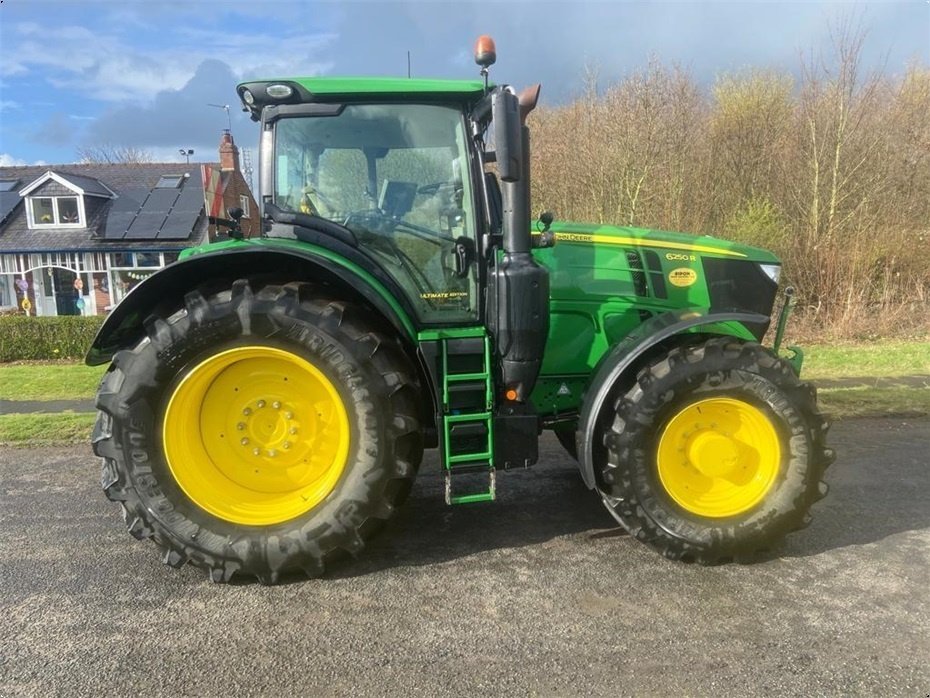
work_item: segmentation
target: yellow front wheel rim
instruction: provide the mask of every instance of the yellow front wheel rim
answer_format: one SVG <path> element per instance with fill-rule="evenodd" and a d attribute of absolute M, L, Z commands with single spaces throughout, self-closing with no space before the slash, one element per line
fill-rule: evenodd
<path fill-rule="evenodd" d="M 221 519 L 239 524 L 262 526 L 286 522 L 311 510 L 331 493 L 347 465 L 350 437 L 349 421 L 344 402 L 332 382 L 313 363 L 285 350 L 263 346 L 246 346 L 223 351 L 204 360 L 187 373 L 170 396 L 162 424 L 163 447 L 169 469 L 179 486 L 196 505 Z"/>
<path fill-rule="evenodd" d="M 719 518 L 739 515 L 749 511 L 765 498 L 774 485 L 781 467 L 781 444 L 774 425 L 768 415 L 759 408 L 745 401 L 733 398 L 709 398 L 690 404 L 673 415 L 661 433 L 657 450 L 658 475 L 664 489 L 677 504 L 690 513 L 704 517 Z"/>

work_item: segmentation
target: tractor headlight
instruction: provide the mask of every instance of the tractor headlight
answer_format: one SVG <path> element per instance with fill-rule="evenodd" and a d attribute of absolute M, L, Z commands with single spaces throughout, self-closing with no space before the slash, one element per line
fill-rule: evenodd
<path fill-rule="evenodd" d="M 275 99 L 285 99 L 289 97 L 293 94 L 293 88 L 287 85 L 281 84 L 272 84 L 265 88 L 266 93 L 271 97 Z"/>
<path fill-rule="evenodd" d="M 254 105 L 255 101 L 254 95 L 252 93 L 249 89 L 244 89 L 241 96 L 244 103 L 250 107 Z"/>
<path fill-rule="evenodd" d="M 781 265 L 775 264 L 759 264 L 758 266 L 764 274 L 776 284 L 778 284 L 781 270 Z"/>

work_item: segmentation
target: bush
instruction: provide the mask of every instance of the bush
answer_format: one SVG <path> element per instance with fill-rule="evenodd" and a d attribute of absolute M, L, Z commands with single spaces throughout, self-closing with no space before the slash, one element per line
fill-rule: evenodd
<path fill-rule="evenodd" d="M 83 317 L 79 316 L 35 317 L 18 316 L 0 316 L 0 362 L 25 360 L 82 359 L 86 353 L 105 318 L 101 316 Z"/>

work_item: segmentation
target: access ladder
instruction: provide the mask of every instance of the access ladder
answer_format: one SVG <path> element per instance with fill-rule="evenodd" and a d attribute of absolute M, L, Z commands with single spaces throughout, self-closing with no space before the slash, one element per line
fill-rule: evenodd
<path fill-rule="evenodd" d="M 439 340 L 442 370 L 442 410 L 441 451 L 445 477 L 445 498 L 448 505 L 495 500 L 496 486 L 494 456 L 493 408 L 494 402 L 490 342 L 486 333 L 478 337 L 460 338 L 443 338 Z M 486 490 L 461 494 L 453 494 L 453 475 L 466 473 L 488 473 L 488 485 Z"/>

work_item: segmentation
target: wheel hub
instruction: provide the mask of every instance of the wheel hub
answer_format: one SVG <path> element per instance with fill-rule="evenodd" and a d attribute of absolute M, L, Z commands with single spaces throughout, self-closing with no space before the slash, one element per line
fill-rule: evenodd
<path fill-rule="evenodd" d="M 766 496 L 774 485 L 781 468 L 781 450 L 779 437 L 768 414 L 753 404 L 734 398 L 709 398 L 690 404 L 671 416 L 660 434 L 657 450 L 657 466 L 659 478 L 667 494 L 686 511 L 701 516 L 717 518 L 739 515 L 752 509 Z"/>
<path fill-rule="evenodd" d="M 313 508 L 331 492 L 345 467 L 349 442 L 349 425 L 344 403 L 330 380 L 316 366 L 289 352 L 271 347 L 254 346 L 232 349 L 212 356 L 191 370 L 176 388 L 164 416 L 163 442 L 168 465 L 179 485 L 198 506 L 225 520 L 251 525 L 267 525 L 284 522 Z"/>

